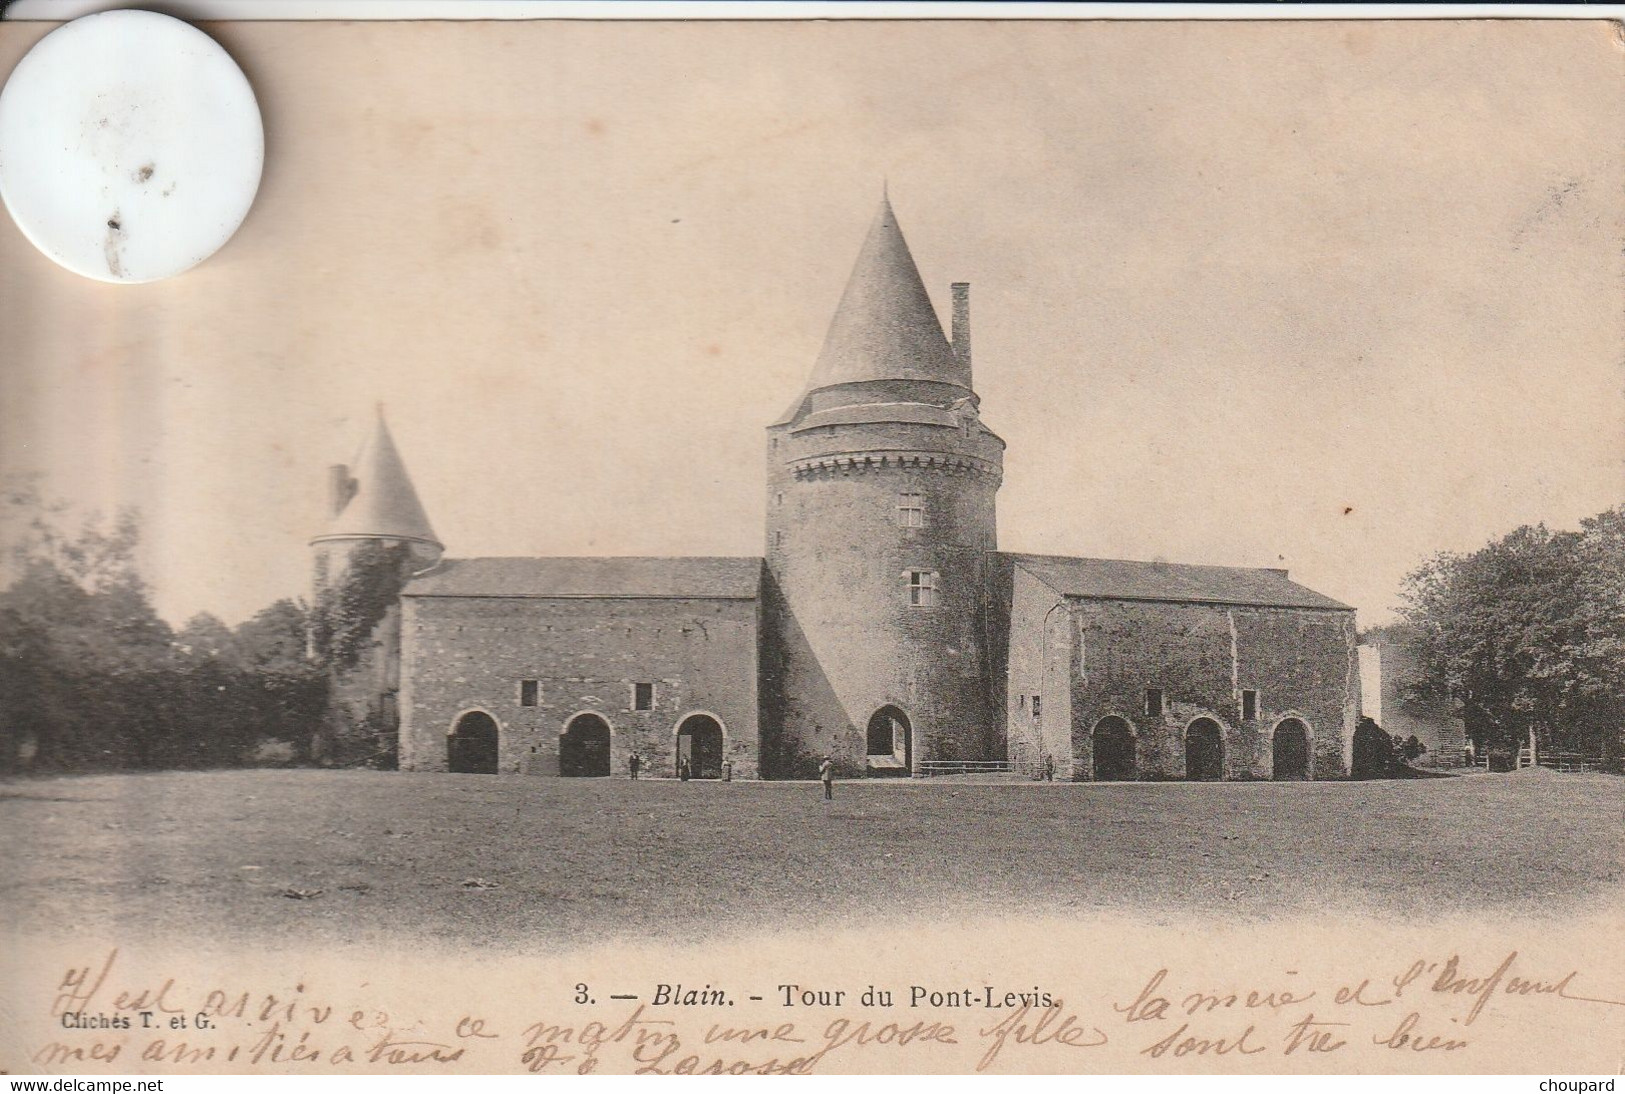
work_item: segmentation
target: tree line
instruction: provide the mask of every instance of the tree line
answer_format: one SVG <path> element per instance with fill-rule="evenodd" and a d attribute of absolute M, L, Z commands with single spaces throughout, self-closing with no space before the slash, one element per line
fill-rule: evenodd
<path fill-rule="evenodd" d="M 9 581 L 0 595 L 0 773 L 176 769 L 306 761 L 327 702 L 326 669 L 306 657 L 306 607 L 292 600 L 279 600 L 233 629 L 208 613 L 195 616 L 176 630 L 158 615 L 135 564 L 140 524 L 132 511 L 105 522 L 92 517 L 70 531 L 62 526 L 66 507 L 43 503 L 31 482 L 4 486 L 3 515 L 13 540 L 6 558 Z"/>
<path fill-rule="evenodd" d="M 1402 621 L 1391 636 L 1411 647 L 1417 668 L 1401 685 L 1408 697 L 1456 706 L 1477 751 L 1516 752 L 1534 730 L 1540 749 L 1601 758 L 1617 771 L 1625 754 L 1625 504 L 1583 520 L 1576 531 L 1552 531 L 1543 525 L 1523 526 L 1472 553 L 1438 553 L 1411 572 L 1402 586 Z"/>

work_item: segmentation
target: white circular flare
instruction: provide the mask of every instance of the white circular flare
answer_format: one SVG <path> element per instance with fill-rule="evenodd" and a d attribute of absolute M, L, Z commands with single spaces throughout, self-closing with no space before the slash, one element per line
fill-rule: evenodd
<path fill-rule="evenodd" d="M 105 282 L 142 283 L 173 276 L 202 262 L 220 248 L 240 226 L 257 193 L 264 157 L 264 131 L 256 99 L 241 69 L 213 39 L 180 20 L 146 11 L 113 11 L 72 21 L 45 36 L 23 57 L 0 92 L 0 197 L 21 232 L 46 256 L 75 273 Z"/>

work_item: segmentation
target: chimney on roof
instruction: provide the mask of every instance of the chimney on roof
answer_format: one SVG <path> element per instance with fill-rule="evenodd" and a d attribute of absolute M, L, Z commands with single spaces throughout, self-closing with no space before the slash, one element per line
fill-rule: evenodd
<path fill-rule="evenodd" d="M 970 286 L 967 282 L 952 283 L 951 349 L 955 360 L 968 374 L 971 366 L 971 344 L 969 306 L 969 294 Z"/>
<path fill-rule="evenodd" d="M 350 476 L 349 466 L 343 464 L 329 465 L 328 474 L 328 495 L 330 516 L 336 517 L 341 513 L 355 495 L 358 483 Z"/>

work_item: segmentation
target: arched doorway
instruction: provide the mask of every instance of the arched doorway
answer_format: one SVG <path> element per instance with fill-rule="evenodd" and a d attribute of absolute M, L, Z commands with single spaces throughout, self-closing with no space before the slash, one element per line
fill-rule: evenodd
<path fill-rule="evenodd" d="M 608 777 L 611 772 L 610 749 L 611 733 L 609 724 L 600 715 L 584 712 L 572 719 L 559 740 L 559 776 L 564 777 Z"/>
<path fill-rule="evenodd" d="M 867 767 L 870 774 L 877 776 L 906 776 L 911 774 L 912 744 L 911 725 L 906 713 L 894 706 L 888 705 L 877 709 L 869 720 L 866 732 Z"/>
<path fill-rule="evenodd" d="M 1309 743 L 1307 726 L 1298 718 L 1286 718 L 1275 727 L 1273 742 L 1273 778 L 1277 780 L 1302 780 L 1309 778 Z"/>
<path fill-rule="evenodd" d="M 1100 720 L 1094 728 L 1092 745 L 1093 765 L 1093 778 L 1097 781 L 1133 781 L 1137 776 L 1136 744 L 1131 727 L 1123 718 L 1110 716 Z"/>
<path fill-rule="evenodd" d="M 1222 779 L 1224 774 L 1224 751 L 1222 733 L 1218 723 L 1209 718 L 1200 718 L 1190 724 L 1186 733 L 1186 776 L 1189 781 L 1217 781 Z"/>
<path fill-rule="evenodd" d="M 684 760 L 689 764 L 691 779 L 716 779 L 721 777 L 724 752 L 724 735 L 722 727 L 716 719 L 708 715 L 694 714 L 684 719 L 677 730 L 677 761 L 679 768 Z"/>
<path fill-rule="evenodd" d="M 498 769 L 499 726 L 489 714 L 478 710 L 467 712 L 460 717 L 447 741 L 448 751 L 448 771 L 456 773 L 496 774 Z"/>

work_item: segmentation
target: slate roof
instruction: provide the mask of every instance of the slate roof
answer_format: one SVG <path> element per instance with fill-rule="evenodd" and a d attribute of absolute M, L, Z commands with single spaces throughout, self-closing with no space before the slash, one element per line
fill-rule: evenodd
<path fill-rule="evenodd" d="M 792 431 L 797 433 L 832 425 L 883 423 L 916 423 L 957 429 L 960 423 L 957 415 L 947 408 L 921 403 L 869 403 L 835 407 L 813 412 L 797 423 Z"/>
<path fill-rule="evenodd" d="M 380 409 L 372 433 L 349 468 L 354 494 L 318 538 L 388 537 L 417 540 L 440 546 L 393 440 Z"/>
<path fill-rule="evenodd" d="M 762 563 L 760 558 L 720 557 L 488 557 L 447 560 L 407 584 L 404 596 L 574 598 L 754 599 L 758 596 Z"/>
<path fill-rule="evenodd" d="M 1286 570 L 1195 565 L 1002 553 L 1063 596 L 1098 599 L 1162 601 L 1323 609 L 1353 611 L 1350 607 L 1289 580 Z"/>
<path fill-rule="evenodd" d="M 934 380 L 971 388 L 970 363 L 955 358 L 888 199 L 883 198 L 833 318 L 806 390 L 853 382 L 890 379 Z"/>

